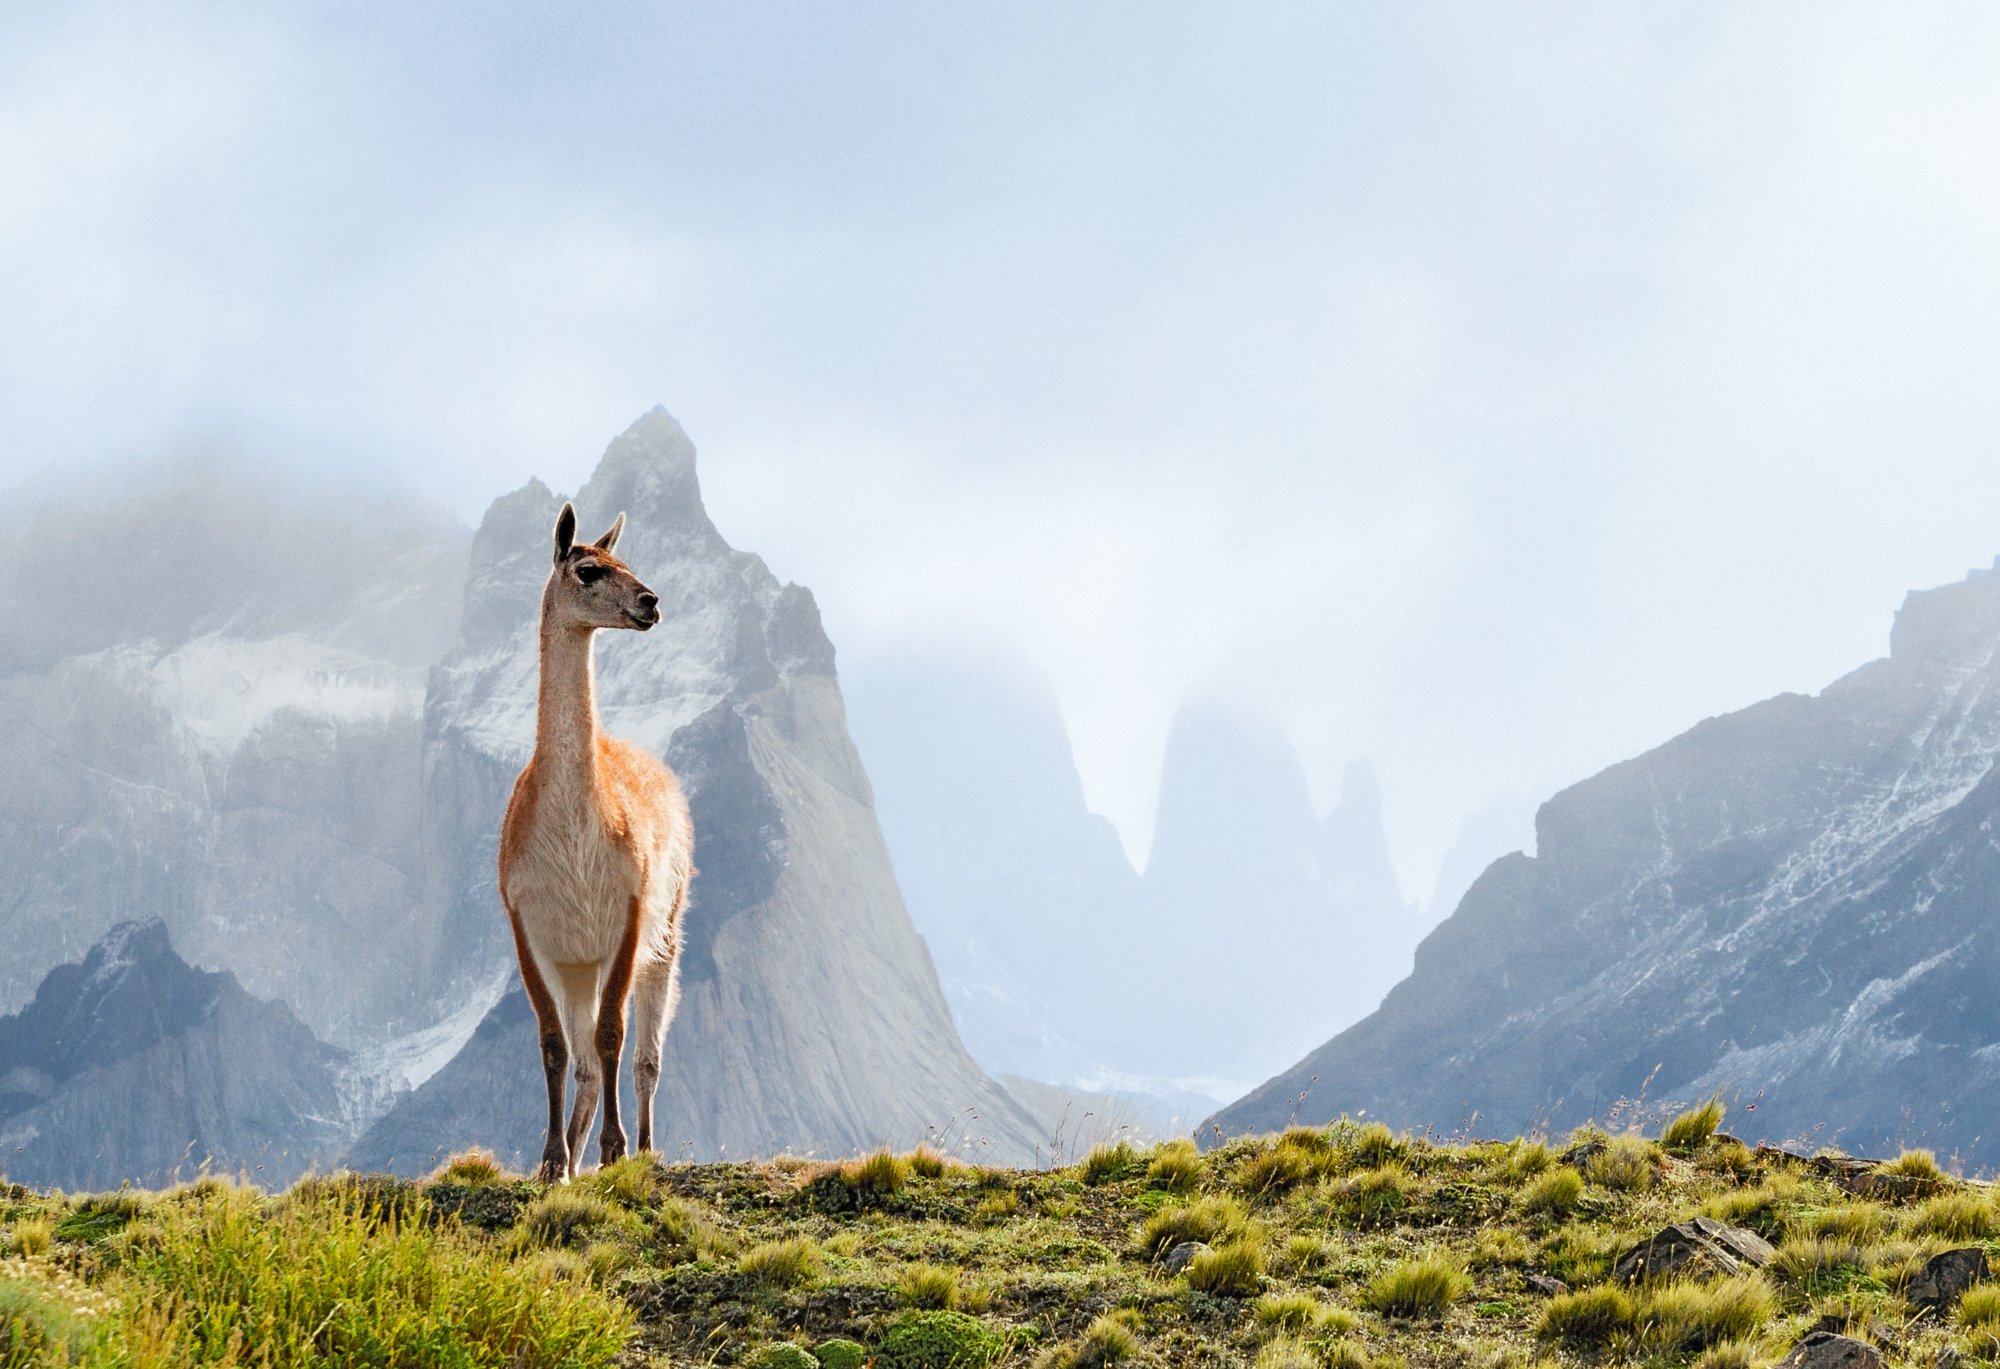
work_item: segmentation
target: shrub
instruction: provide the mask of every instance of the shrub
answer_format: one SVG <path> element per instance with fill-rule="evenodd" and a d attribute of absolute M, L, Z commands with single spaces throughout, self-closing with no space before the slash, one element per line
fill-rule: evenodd
<path fill-rule="evenodd" d="M 1631 1295 L 1623 1288 L 1613 1285 L 1603 1285 L 1553 1296 L 1545 1307 L 1537 1334 L 1545 1339 L 1557 1341 L 1572 1349 L 1585 1352 L 1602 1351 L 1631 1332 L 1635 1324 L 1636 1309 Z"/>
<path fill-rule="evenodd" d="M 868 1356 L 865 1347 L 854 1341 L 843 1338 L 834 1338 L 820 1343 L 813 1349 L 821 1369 L 864 1369 Z"/>
<path fill-rule="evenodd" d="M 1141 1155 L 1128 1141 L 1121 1139 L 1112 1145 L 1098 1144 L 1092 1148 L 1080 1166 L 1080 1178 L 1085 1184 L 1098 1185 L 1125 1178 L 1137 1171 L 1141 1164 Z"/>
<path fill-rule="evenodd" d="M 1723 1342 L 1747 1339 L 1759 1331 L 1777 1310 L 1770 1286 L 1753 1277 L 1736 1277 L 1705 1284 L 1679 1282 L 1660 1285 L 1643 1293 L 1636 1320 L 1641 1341 L 1667 1354 L 1691 1354 Z"/>
<path fill-rule="evenodd" d="M 1174 1192 L 1190 1192 L 1200 1186 L 1205 1166 L 1198 1151 L 1191 1141 L 1183 1138 L 1164 1142 L 1155 1149 L 1147 1170 L 1147 1181 L 1152 1187 Z"/>
<path fill-rule="evenodd" d="M 1663 1130 L 1660 1139 L 1660 1146 L 1671 1154 L 1692 1154 L 1703 1149 L 1719 1127 L 1725 1111 L 1718 1095 L 1699 1106 L 1681 1113 L 1670 1121 Z"/>
<path fill-rule="evenodd" d="M 1527 1213 L 1557 1217 L 1565 1216 L 1573 1210 L 1583 1193 L 1584 1185 L 1583 1179 L 1574 1169 L 1556 1168 L 1543 1173 L 1529 1185 L 1522 1198 L 1522 1207 Z"/>
<path fill-rule="evenodd" d="M 798 1345 L 786 1341 L 764 1347 L 748 1361 L 750 1369 L 821 1369 L 821 1361 Z"/>
<path fill-rule="evenodd" d="M 1361 1298 L 1365 1305 L 1383 1315 L 1405 1318 L 1437 1318 L 1470 1290 L 1470 1280 L 1456 1263 L 1437 1253 L 1400 1262 L 1370 1280 Z"/>
<path fill-rule="evenodd" d="M 1926 1200 L 1915 1209 L 1910 1221 L 1911 1233 L 1921 1236 L 1939 1236 L 1954 1240 L 1984 1239 L 2000 1232 L 2000 1226 L 1993 1203 L 1984 1196 L 1971 1193 L 1947 1193 Z"/>
<path fill-rule="evenodd" d="M 942 1310 L 905 1312 L 892 1323 L 876 1346 L 874 1369 L 979 1369 L 995 1359 L 1003 1347 L 1002 1339 L 975 1318 L 956 1312 Z"/>
<path fill-rule="evenodd" d="M 1660 1163 L 1658 1147 L 1640 1137 L 1619 1137 L 1611 1140 L 1604 1149 L 1591 1157 L 1586 1164 L 1585 1175 L 1591 1182 L 1610 1190 L 1625 1192 L 1642 1192 L 1651 1188 L 1658 1178 Z"/>
<path fill-rule="evenodd" d="M 740 1256 L 737 1263 L 738 1272 L 768 1286 L 781 1288 L 794 1286 L 805 1281 L 817 1272 L 820 1256 L 818 1245 L 809 1237 L 793 1237 L 782 1240 L 760 1243 Z"/>
<path fill-rule="evenodd" d="M 1136 1238 L 1139 1251 L 1150 1260 L 1158 1260 L 1176 1246 L 1191 1241 L 1214 1245 L 1245 1230 L 1248 1218 L 1239 1202 L 1227 1197 L 1206 1197 L 1191 1203 L 1159 1211 L 1145 1222 Z"/>
<path fill-rule="evenodd" d="M 504 1170 L 494 1152 L 485 1148 L 474 1148 L 454 1153 L 431 1177 L 429 1182 L 456 1184 L 469 1187 L 489 1185 L 504 1180 Z"/>
<path fill-rule="evenodd" d="M 1253 1296 L 1259 1291 L 1264 1268 L 1261 1252 L 1254 1241 L 1239 1237 L 1222 1246 L 1198 1253 L 1188 1265 L 1185 1276 L 1191 1289 L 1213 1295 L 1241 1298 Z"/>

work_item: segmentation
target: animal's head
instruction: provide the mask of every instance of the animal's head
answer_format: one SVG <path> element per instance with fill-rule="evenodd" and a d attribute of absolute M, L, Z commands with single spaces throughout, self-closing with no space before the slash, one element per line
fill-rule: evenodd
<path fill-rule="evenodd" d="M 549 611 L 556 620 L 576 627 L 649 629 L 660 621 L 659 599 L 613 552 L 624 526 L 625 516 L 621 513 L 609 530 L 594 542 L 578 544 L 575 540 L 576 516 L 572 505 L 565 502 L 556 522 L 554 534 L 554 565 L 547 597 Z"/>

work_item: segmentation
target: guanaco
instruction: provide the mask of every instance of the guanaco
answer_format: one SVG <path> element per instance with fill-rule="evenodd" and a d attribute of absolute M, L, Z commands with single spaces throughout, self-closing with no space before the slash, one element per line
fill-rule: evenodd
<path fill-rule="evenodd" d="M 692 876 L 693 831 L 687 802 L 671 769 L 645 750 L 600 731 L 594 696 L 594 637 L 599 629 L 648 630 L 660 621 L 659 598 L 614 554 L 626 517 L 593 543 L 577 544 L 575 509 L 565 502 L 554 529 L 554 564 L 543 591 L 539 623 L 539 687 L 534 751 L 515 783 L 500 831 L 499 891 L 511 923 L 524 986 L 536 1016 L 548 1099 L 548 1131 L 537 1177 L 553 1183 L 571 1177 L 602 1096 L 601 1163 L 609 1164 L 625 1155 L 626 1137 L 619 1116 L 618 1066 L 625 1040 L 627 999 L 633 1004 L 637 1150 L 653 1149 L 653 1108 L 666 1032 L 676 1004 L 683 914 Z M 565 1072 L 573 1062 L 577 1090 L 564 1127 Z"/>

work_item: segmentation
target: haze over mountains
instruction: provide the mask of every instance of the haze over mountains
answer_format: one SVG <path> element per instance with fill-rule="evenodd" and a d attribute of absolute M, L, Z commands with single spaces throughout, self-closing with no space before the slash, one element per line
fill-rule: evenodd
<path fill-rule="evenodd" d="M 538 1142 L 540 1077 L 492 879 L 497 817 L 533 732 L 533 622 L 558 495 L 535 482 L 495 501 L 474 536 L 423 510 L 309 497 L 240 471 L 183 466 L 147 473 L 119 496 L 55 502 L 32 519 L 37 555 L 7 557 L 0 575 L 0 757 L 35 782 L 0 798 L 0 864 L 19 894 L 0 909 L 0 1013 L 40 1003 L 0 1036 L 0 1113 L 16 1178 L 109 1184 L 175 1163 L 427 1167 L 442 1151 L 481 1142 L 512 1155 Z M 1363 776 L 1340 816 L 1316 818 L 1282 736 L 1194 708 L 1178 724 L 1161 802 L 1166 844 L 1142 876 L 1083 802 L 1058 710 L 1040 687 L 999 666 L 862 691 L 884 724 L 863 729 L 884 788 L 883 819 L 932 952 L 911 929 L 812 597 L 727 545 L 702 508 L 691 443 L 660 409 L 616 439 L 576 500 L 587 523 L 629 513 L 626 552 L 668 603 L 668 622 L 644 639 L 607 635 L 599 649 L 604 725 L 671 758 L 693 796 L 701 852 L 682 1002 L 659 1100 L 662 1132 L 684 1154 L 852 1150 L 931 1134 L 1016 1159 L 1031 1154 L 1043 1129 L 962 1048 L 954 1011 L 985 1066 L 1063 1083 L 1251 1079 L 1341 1019 L 1350 980 L 1326 970 L 1346 898 L 1393 937 L 1408 934 Z M 98 1044 L 126 1039 L 88 1029 L 100 962 L 178 1004 L 163 1037 L 54 1069 L 30 1041 L 53 1013 Z M 51 601 L 33 565 L 91 555 L 131 586 L 98 614 Z M 283 1025 L 305 1047 L 267 1050 L 230 1038 L 244 1020 Z M 99 1144 L 78 1131 L 133 1098 L 134 1128 Z M 1213 961 L 1246 928 L 1259 960 L 1219 975 Z M 240 1065 L 226 1072 L 158 1068 L 159 1051 Z M 275 1112 L 218 1082 L 311 1102 Z M 1240 813 L 1201 816 L 1207 793 L 1226 794 Z"/>
<path fill-rule="evenodd" d="M 1418 951 L 1415 971 L 1378 1010 L 1217 1116 L 1225 1132 L 1282 1125 L 1315 1075 L 1301 1118 L 1364 1112 L 1397 1126 L 1507 1134 L 1540 1126 L 1560 1130 L 1642 1094 L 1662 1109 L 1718 1092 L 1736 1107 L 1732 1128 L 1750 1136 L 1873 1153 L 1918 1144 L 1983 1168 L 2000 1164 L 2000 996 L 2000 773 L 2000 574 L 1978 570 L 1963 582 L 1909 595 L 1891 633 L 1890 652 L 1810 697 L 1788 694 L 1700 724 L 1662 746 L 1558 793 L 1537 814 L 1537 852 L 1495 861 Z"/>
<path fill-rule="evenodd" d="M 1350 767 L 1338 806 L 1316 815 L 1298 758 L 1279 728 L 1194 702 L 1177 716 L 1168 742 L 1152 851 L 1143 871 L 1135 870 L 1110 823 L 1088 809 L 1057 703 L 1046 684 L 1016 663 L 929 658 L 863 674 L 850 702 L 854 728 L 877 780 L 878 807 L 907 900 L 930 945 L 968 1045 L 989 1067 L 1034 1078 L 1172 1094 L 1196 1089 L 1226 1097 L 1281 1059 L 1370 1010 L 1403 973 L 1424 925 L 1398 889 L 1384 838 L 1379 791 L 1365 764 Z"/>

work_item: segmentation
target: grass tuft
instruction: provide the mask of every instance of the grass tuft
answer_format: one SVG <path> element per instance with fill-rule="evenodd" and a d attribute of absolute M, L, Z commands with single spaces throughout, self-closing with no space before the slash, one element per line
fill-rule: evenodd
<path fill-rule="evenodd" d="M 1574 1210 L 1584 1191 L 1584 1179 L 1574 1170 L 1564 1166 L 1545 1171 L 1531 1183 L 1522 1195 L 1521 1204 L 1524 1211 L 1530 1214 L 1561 1218 Z"/>
<path fill-rule="evenodd" d="M 1165 1142 L 1155 1148 L 1146 1175 L 1148 1184 L 1152 1187 L 1178 1193 L 1189 1193 L 1200 1187 L 1205 1171 L 1204 1163 L 1195 1145 L 1185 1138 Z"/>
<path fill-rule="evenodd" d="M 1188 1286 L 1197 1291 L 1219 1296 L 1246 1298 L 1254 1296 L 1261 1290 L 1264 1263 L 1260 1249 L 1253 1240 L 1239 1237 L 1223 1245 L 1197 1254 L 1185 1269 Z"/>
<path fill-rule="evenodd" d="M 1639 1137 L 1624 1136 L 1611 1139 L 1606 1148 L 1589 1158 L 1584 1175 L 1591 1183 L 1616 1192 L 1636 1193 L 1650 1190 L 1658 1180 L 1661 1166 L 1660 1150 L 1653 1143 Z"/>
<path fill-rule="evenodd" d="M 1657 1286 L 1643 1293 L 1636 1321 L 1641 1342 L 1669 1355 L 1690 1355 L 1720 1343 L 1747 1339 L 1759 1331 L 1777 1313 L 1776 1299 L 1770 1287 L 1758 1278 L 1747 1276 L 1719 1280 L 1711 1283 L 1676 1282 Z"/>
<path fill-rule="evenodd" d="M 1990 1331 L 2000 1326 L 2000 1284 L 1986 1283 L 1971 1288 L 1962 1296 L 1957 1309 L 1958 1321 L 1967 1328 Z"/>
<path fill-rule="evenodd" d="M 1877 1173 L 1910 1177 L 1942 1182 L 1948 1177 L 1938 1164 L 1934 1152 L 1926 1149 L 1909 1149 L 1904 1151 L 1893 1160 L 1885 1162 L 1877 1167 Z"/>
<path fill-rule="evenodd" d="M 1659 1144 L 1670 1154 L 1691 1155 L 1703 1149 L 1719 1127 L 1724 1115 L 1724 1109 L 1718 1094 L 1697 1107 L 1683 1112 L 1674 1118 L 1663 1128 Z"/>
<path fill-rule="evenodd" d="M 1613 1285 L 1603 1285 L 1554 1296 L 1544 1309 L 1538 1331 L 1539 1336 L 1581 1352 L 1602 1352 L 1631 1333 L 1635 1325 L 1636 1309 L 1632 1296 L 1623 1288 Z"/>
<path fill-rule="evenodd" d="M 1113 1144 L 1099 1144 L 1093 1147 L 1080 1165 L 1080 1177 L 1085 1184 L 1098 1185 L 1124 1179 L 1138 1172 L 1142 1166 L 1142 1156 L 1127 1140 L 1121 1139 Z"/>
<path fill-rule="evenodd" d="M 1982 1240 L 2000 1233 L 2000 1215 L 1991 1199 L 1980 1193 L 1946 1193 L 1926 1200 L 1915 1209 L 1910 1218 L 1909 1229 L 1916 1236 L 1936 1236 L 1960 1241 Z"/>
<path fill-rule="evenodd" d="M 805 1282 L 816 1274 L 820 1263 L 820 1248 L 811 1237 L 800 1236 L 760 1243 L 742 1254 L 737 1261 L 738 1272 L 768 1287 L 789 1288 Z"/>
<path fill-rule="evenodd" d="M 1447 1257 L 1434 1253 L 1414 1259 L 1402 1261 L 1379 1274 L 1367 1284 L 1362 1296 L 1364 1305 L 1385 1316 L 1404 1318 L 1438 1318 L 1470 1291 L 1471 1282 L 1459 1265 Z"/>
<path fill-rule="evenodd" d="M 905 1306 L 923 1309 L 958 1309 L 963 1301 L 963 1291 L 956 1271 L 933 1264 L 921 1263 L 908 1267 L 898 1279 L 898 1292 Z"/>
<path fill-rule="evenodd" d="M 485 1186 L 501 1182 L 505 1176 L 503 1167 L 494 1152 L 485 1148 L 474 1148 L 454 1153 L 426 1182 L 455 1184 L 470 1187 Z"/>
<path fill-rule="evenodd" d="M 1246 1231 L 1248 1218 L 1240 1203 L 1229 1197 L 1213 1196 L 1157 1212 L 1142 1225 L 1136 1239 L 1139 1252 L 1148 1259 L 1157 1261 L 1178 1245 L 1192 1241 L 1215 1245 Z"/>

